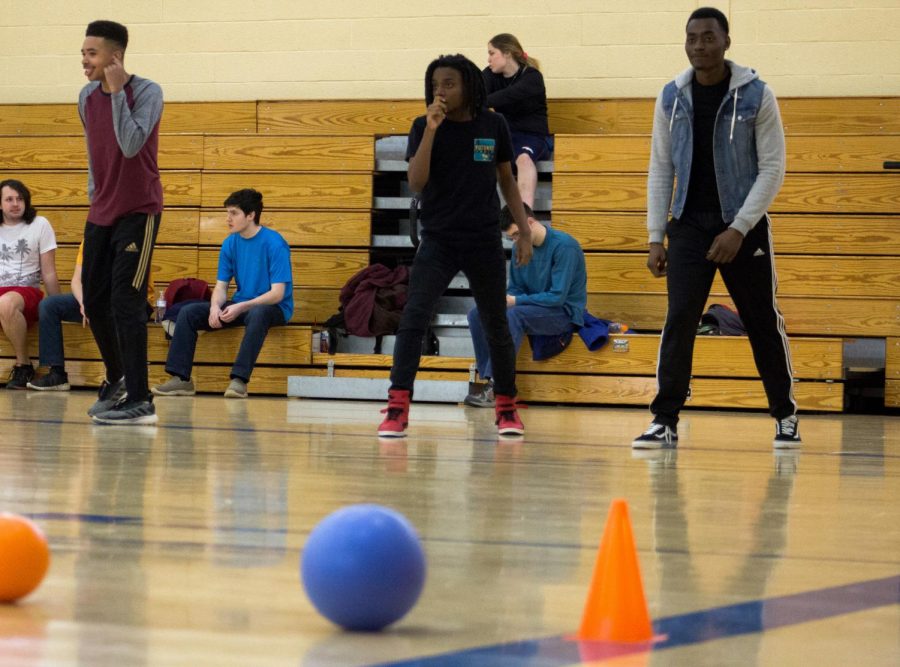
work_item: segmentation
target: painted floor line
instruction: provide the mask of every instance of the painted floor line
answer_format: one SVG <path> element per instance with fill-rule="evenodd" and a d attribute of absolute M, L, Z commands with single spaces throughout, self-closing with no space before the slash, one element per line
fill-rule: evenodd
<path fill-rule="evenodd" d="M 659 619 L 653 623 L 654 633 L 659 639 L 647 644 L 633 644 L 571 641 L 564 635 L 474 648 L 435 656 L 379 664 L 372 667 L 456 667 L 475 664 L 481 667 L 561 667 L 582 662 L 593 662 L 650 651 L 658 651 L 769 630 L 900 603 L 900 575 L 715 608 Z"/>

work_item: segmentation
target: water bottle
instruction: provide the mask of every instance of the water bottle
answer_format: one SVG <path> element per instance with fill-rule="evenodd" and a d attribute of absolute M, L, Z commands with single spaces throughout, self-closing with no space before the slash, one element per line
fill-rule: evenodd
<path fill-rule="evenodd" d="M 629 331 L 629 325 L 618 322 L 611 322 L 608 327 L 608 333 L 613 334 L 623 334 Z"/>
<path fill-rule="evenodd" d="M 156 302 L 155 321 L 157 324 L 162 323 L 167 307 L 167 303 L 165 298 L 165 294 L 164 290 L 160 290 L 159 295 Z"/>
<path fill-rule="evenodd" d="M 320 337 L 320 352 L 324 353 L 328 353 L 330 349 L 330 333 L 326 330 L 322 330 Z"/>

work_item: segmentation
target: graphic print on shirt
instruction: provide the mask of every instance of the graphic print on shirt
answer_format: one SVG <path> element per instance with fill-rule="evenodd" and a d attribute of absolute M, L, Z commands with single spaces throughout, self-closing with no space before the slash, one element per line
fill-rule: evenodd
<path fill-rule="evenodd" d="M 496 142 L 493 138 L 474 138 L 474 154 L 473 159 L 477 162 L 493 162 L 495 154 Z"/>
<path fill-rule="evenodd" d="M 4 243 L 0 244 L 0 285 L 7 286 L 28 286 L 40 279 L 40 272 L 37 270 L 37 276 L 33 275 L 35 271 L 29 271 L 29 275 L 23 274 L 23 264 L 32 252 L 27 239 L 19 238 L 14 247 Z"/>

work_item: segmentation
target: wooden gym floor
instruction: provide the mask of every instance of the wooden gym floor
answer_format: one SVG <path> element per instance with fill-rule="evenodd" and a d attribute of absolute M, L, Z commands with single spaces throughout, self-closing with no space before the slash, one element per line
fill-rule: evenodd
<path fill-rule="evenodd" d="M 39 589 L 16 605 L 0 605 L 0 666 L 207 666 L 485 665 L 900 665 L 900 417 L 804 415 L 800 425 L 805 444 L 799 453 L 772 452 L 773 421 L 761 413 L 687 411 L 680 425 L 679 450 L 635 455 L 629 441 L 646 427 L 650 415 L 641 409 L 533 407 L 522 414 L 529 431 L 524 441 L 497 442 L 491 410 L 414 403 L 409 438 L 382 442 L 373 435 L 382 404 L 255 397 L 242 402 L 214 396 L 158 399 L 159 427 L 98 427 L 84 416 L 95 395 L 86 391 L 56 394 L 0 391 L 0 510 L 30 516 L 47 532 L 53 554 L 50 572 Z M 304 541 L 316 522 L 342 506 L 366 502 L 385 504 L 405 514 L 419 530 L 429 570 L 423 595 L 408 616 L 381 634 L 342 633 L 315 612 L 303 592 L 297 568 Z M 628 500 L 649 609 L 658 639 L 650 652 L 619 646 L 579 644 L 566 639 L 579 624 L 610 500 L 619 496 Z"/>

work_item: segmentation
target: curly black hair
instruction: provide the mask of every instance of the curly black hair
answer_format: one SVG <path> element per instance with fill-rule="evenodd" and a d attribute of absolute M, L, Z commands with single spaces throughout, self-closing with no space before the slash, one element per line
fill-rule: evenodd
<path fill-rule="evenodd" d="M 445 67 L 455 69 L 460 73 L 465 91 L 465 101 L 473 118 L 478 116 L 480 112 L 486 108 L 486 101 L 487 95 L 481 70 L 470 60 L 460 54 L 453 55 L 442 55 L 430 63 L 425 74 L 425 95 L 426 105 L 431 105 L 435 99 L 432 87 L 432 78 L 435 70 L 440 67 Z"/>

